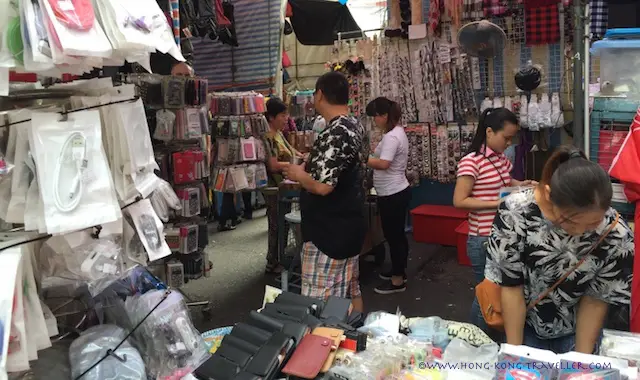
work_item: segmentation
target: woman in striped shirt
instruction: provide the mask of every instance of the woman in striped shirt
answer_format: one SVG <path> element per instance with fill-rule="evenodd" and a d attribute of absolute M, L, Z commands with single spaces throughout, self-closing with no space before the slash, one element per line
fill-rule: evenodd
<path fill-rule="evenodd" d="M 467 245 L 467 252 L 474 272 L 476 284 L 481 282 L 484 278 L 484 271 L 486 260 L 486 245 L 499 204 L 499 194 L 502 187 L 529 185 L 532 181 L 519 181 L 512 179 L 510 173 L 513 166 L 504 154 L 518 130 L 518 118 L 514 113 L 505 108 L 489 108 L 482 113 L 476 133 L 469 152 L 458 164 L 457 179 L 453 200 L 455 207 L 469 210 L 469 231 Z"/>

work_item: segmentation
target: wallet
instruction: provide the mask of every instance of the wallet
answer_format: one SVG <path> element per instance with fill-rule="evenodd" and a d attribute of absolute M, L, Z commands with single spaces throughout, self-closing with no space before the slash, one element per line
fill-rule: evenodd
<path fill-rule="evenodd" d="M 352 307 L 350 299 L 343 298 L 334 296 L 330 296 L 327 301 L 320 315 L 320 319 L 335 318 L 341 322 L 347 322 Z"/>
<path fill-rule="evenodd" d="M 279 320 L 271 316 L 254 311 L 250 311 L 249 322 L 253 325 L 265 330 L 273 332 L 280 331 L 294 339 L 296 344 L 300 342 L 304 335 L 305 335 L 310 331 L 306 324 L 297 322 L 290 320 Z"/>
<path fill-rule="evenodd" d="M 332 343 L 332 349 L 327 358 L 321 370 L 322 374 L 328 372 L 332 365 L 335 359 L 337 352 L 337 350 L 341 343 L 344 339 L 344 331 L 339 329 L 327 327 L 319 327 L 314 329 L 312 333 L 314 335 L 321 336 L 330 339 Z"/>
<path fill-rule="evenodd" d="M 314 379 L 319 374 L 332 350 L 333 343 L 331 339 L 316 335 L 306 335 L 302 340 L 285 366 L 281 371 L 286 374 L 306 379 Z"/>
<path fill-rule="evenodd" d="M 293 293 L 289 292 L 284 292 L 277 296 L 274 302 L 276 304 L 295 305 L 307 307 L 309 310 L 309 312 L 315 316 L 319 316 L 324 306 L 324 302 L 322 300 Z"/>

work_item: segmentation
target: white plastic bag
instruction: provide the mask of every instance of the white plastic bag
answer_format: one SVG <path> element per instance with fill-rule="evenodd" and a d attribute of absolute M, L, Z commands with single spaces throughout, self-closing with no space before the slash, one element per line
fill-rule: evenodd
<path fill-rule="evenodd" d="M 126 208 L 125 212 L 129 214 L 135 225 L 137 233 L 144 246 L 150 261 L 155 261 L 170 255 L 171 251 L 165 240 L 164 233 L 164 226 L 156 214 L 149 200 L 144 199 Z"/>
<path fill-rule="evenodd" d="M 30 145 L 35 158 L 41 197 L 43 202 L 46 227 L 48 233 L 61 233 L 78 230 L 118 220 L 121 216 L 120 208 L 112 184 L 111 175 L 102 146 L 100 119 L 99 111 L 94 110 L 69 113 L 66 121 L 61 119 L 61 115 L 54 113 L 33 112 L 32 117 L 30 139 Z"/>

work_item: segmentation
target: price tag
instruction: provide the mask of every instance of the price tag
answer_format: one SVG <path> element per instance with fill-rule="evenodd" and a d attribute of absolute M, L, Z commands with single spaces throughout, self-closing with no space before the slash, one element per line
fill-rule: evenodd
<path fill-rule="evenodd" d="M 443 44 L 439 46 L 438 51 L 438 57 L 439 61 L 441 64 L 450 63 L 451 61 L 450 46 L 447 44 Z"/>

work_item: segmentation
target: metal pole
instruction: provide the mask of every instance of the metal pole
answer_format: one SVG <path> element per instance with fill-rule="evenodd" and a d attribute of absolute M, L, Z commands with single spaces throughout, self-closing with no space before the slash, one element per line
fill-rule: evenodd
<path fill-rule="evenodd" d="M 583 68 L 584 38 L 584 8 L 582 0 L 574 1 L 573 10 L 573 16 L 575 24 L 574 28 L 573 51 L 573 141 L 573 145 L 581 149 L 584 147 L 584 109 Z"/>
<path fill-rule="evenodd" d="M 584 6 L 584 44 L 583 48 L 584 60 L 584 71 L 583 104 L 584 120 L 583 133 L 584 145 L 583 149 L 587 157 L 589 157 L 590 137 L 589 87 L 590 83 L 590 51 L 589 53 L 590 45 L 590 10 L 589 5 L 587 2 Z"/>

